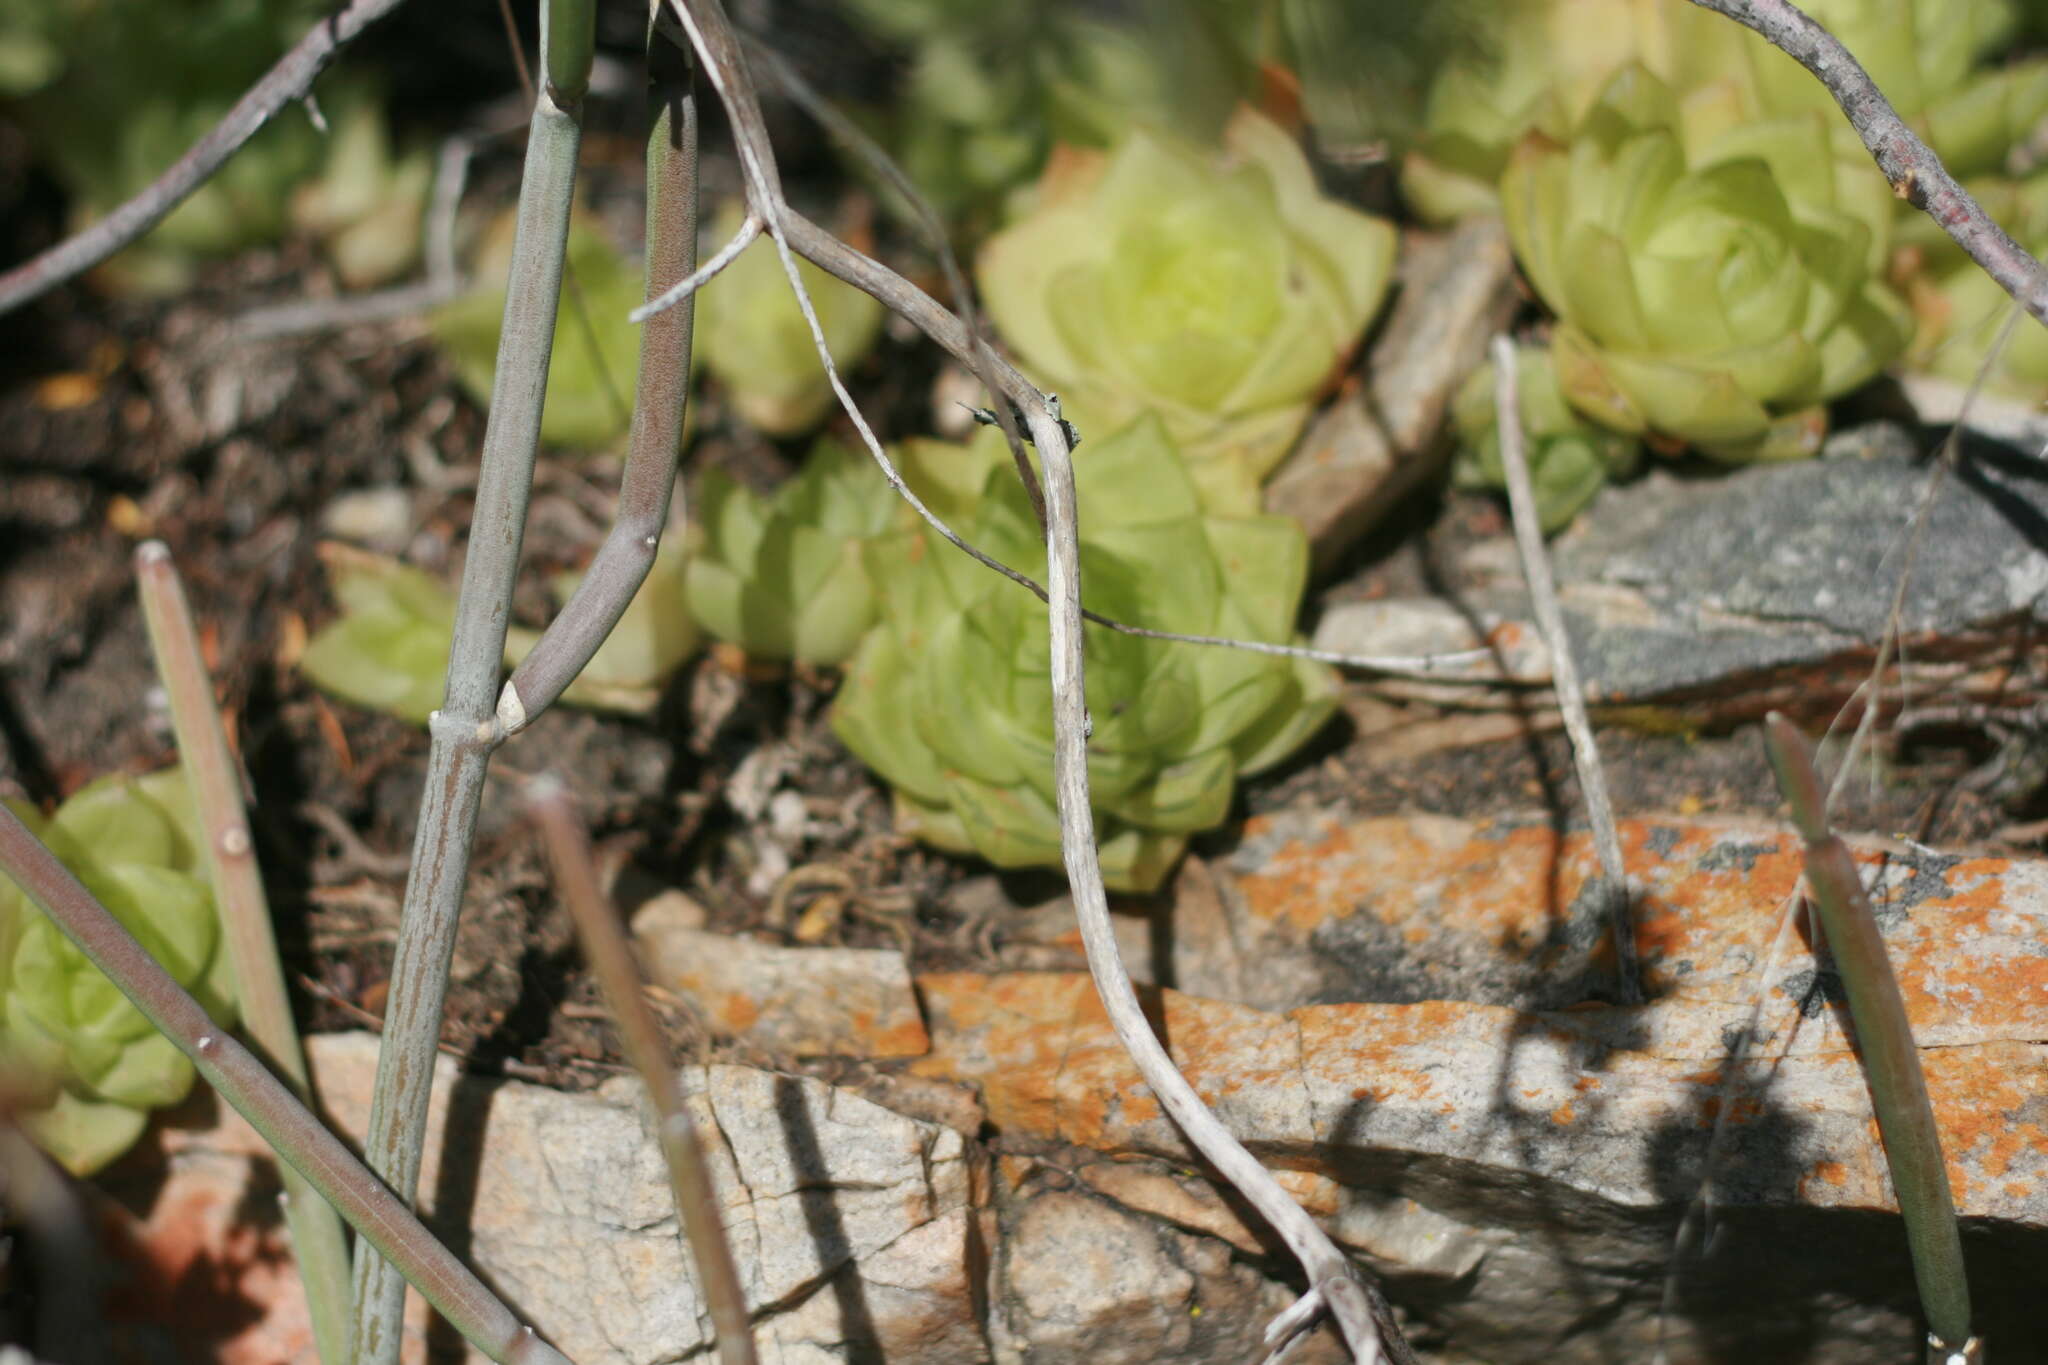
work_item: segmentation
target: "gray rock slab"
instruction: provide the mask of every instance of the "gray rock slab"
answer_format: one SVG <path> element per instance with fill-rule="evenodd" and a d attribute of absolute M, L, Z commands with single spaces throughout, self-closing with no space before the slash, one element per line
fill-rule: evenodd
<path fill-rule="evenodd" d="M 1712 705 L 1755 711 L 1776 692 L 1810 702 L 1834 698 L 1859 681 L 1852 667 L 1871 658 L 1891 608 L 1912 518 L 1929 483 L 1930 466 L 1902 428 L 1880 425 L 1844 432 L 1830 442 L 1831 458 L 1737 470 L 1712 479 L 1682 478 L 1665 471 L 1605 493 L 1551 548 L 1568 629 L 1589 700 L 1630 704 L 1711 694 Z M 2030 676 L 2040 672 L 2039 624 L 2048 618 L 2048 478 L 2039 464 L 2007 446 L 1972 437 L 1957 472 L 1943 480 L 1917 545 L 1902 617 L 1909 641 L 1908 664 L 1935 685 L 1963 680 L 1971 665 L 2021 657 Z M 1502 646 L 1505 669 L 1481 664 L 1479 671 L 1521 683 L 1548 683 L 1550 671 L 1506 540 L 1467 553 L 1466 563 L 1478 569 L 1454 598 L 1341 603 L 1325 612 L 1315 638 L 1320 647 L 1354 652 Z M 2032 702 L 2024 682 L 2004 692 L 2009 706 Z M 1450 695 L 1432 685 L 1390 684 L 1417 695 Z"/>

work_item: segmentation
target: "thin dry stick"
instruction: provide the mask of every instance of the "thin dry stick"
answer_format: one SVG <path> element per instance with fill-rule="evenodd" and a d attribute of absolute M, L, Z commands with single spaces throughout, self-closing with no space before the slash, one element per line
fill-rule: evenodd
<path fill-rule="evenodd" d="M 244 143 L 285 106 L 307 96 L 315 79 L 341 48 L 404 0 L 352 0 L 342 10 L 318 23 L 264 75 L 207 134 L 147 188 L 91 226 L 0 276 L 0 314 L 10 310 L 103 261 L 142 236 L 218 170 Z"/>
<path fill-rule="evenodd" d="M 1796 827 L 1804 840 L 1806 876 L 1848 999 L 1857 1047 L 1906 1232 L 1919 1295 L 1930 1326 L 1929 1356 L 1933 1361 L 1969 1355 L 1977 1348 L 1970 1329 L 1970 1299 L 1949 1177 L 1918 1051 L 1890 959 L 1852 855 L 1830 826 L 1810 746 L 1797 729 L 1774 711 L 1765 721 L 1767 752 Z"/>
<path fill-rule="evenodd" d="M 489 762 L 505 735 L 496 713 L 511 598 L 525 524 L 562 278 L 594 29 L 591 0 L 551 0 L 542 8 L 541 48 L 546 76 L 535 98 L 517 213 L 513 258 L 463 578 L 452 635 L 445 699 L 431 717 L 428 768 L 394 957 L 365 1149 L 371 1167 L 408 1199 L 417 1188 L 435 1055 L 474 831 Z M 396 1365 L 407 1282 L 372 1249 L 359 1246 L 355 1266 L 355 1349 L 361 1365 Z"/>
<path fill-rule="evenodd" d="M 1828 89 L 1898 195 L 1926 213 L 2031 315 L 2048 325 L 2048 270 L 1986 215 L 1979 203 L 1960 186 L 1936 155 L 1904 121 L 1849 51 L 1813 19 L 1785 0 L 1691 0 L 1696 4 L 1750 28 L 1800 63 Z"/>
<path fill-rule="evenodd" d="M 970 370 L 991 397 L 997 390 L 989 363 L 993 353 L 986 341 L 972 293 L 956 258 L 947 229 L 939 214 L 878 142 L 825 100 L 795 69 L 765 44 L 754 38 L 747 45 L 787 96 L 864 162 L 903 200 L 916 218 L 939 265 L 955 312 L 974 341 Z M 1004 436 L 1042 535 L 1047 528 L 1042 489 L 1024 448 L 1018 412 L 1008 402 L 995 402 L 991 414 Z"/>
<path fill-rule="evenodd" d="M 383 290 L 328 299 L 312 299 L 252 309 L 236 317 L 233 326 L 239 340 L 254 341 L 388 321 L 420 314 L 456 297 L 467 283 L 454 262 L 454 232 L 474 145 L 468 137 L 448 137 L 441 146 L 431 196 L 424 220 L 426 279 Z"/>
<path fill-rule="evenodd" d="M 1525 435 L 1520 415 L 1514 343 L 1504 334 L 1493 338 L 1496 414 L 1501 455 L 1518 548 L 1537 621 L 1552 653 L 1553 685 L 1570 741 L 1602 874 L 1598 893 L 1612 928 L 1620 993 L 1624 1004 L 1641 1004 L 1642 996 L 1627 881 L 1616 823 L 1594 734 L 1543 538 L 1524 447 Z"/>
<path fill-rule="evenodd" d="M 1151 1030 L 1122 961 L 1109 917 L 1094 833 L 1087 752 L 1091 724 L 1086 709 L 1080 597 L 1080 561 L 1073 473 L 1065 436 L 1056 417 L 1041 408 L 1025 411 L 1046 474 L 1052 707 L 1055 721 L 1054 776 L 1065 861 L 1090 970 L 1116 1035 L 1161 1103 L 1195 1148 L 1261 1215 L 1297 1257 L 1309 1279 L 1308 1307 L 1284 1321 L 1283 1332 L 1305 1325 L 1319 1308 L 1330 1311 L 1358 1365 L 1375 1365 L 1386 1350 L 1397 1362 L 1409 1357 L 1386 1309 L 1358 1278 L 1347 1258 L 1204 1104 Z"/>
<path fill-rule="evenodd" d="M 642 332 L 635 405 L 614 523 L 575 592 L 501 690 L 495 711 L 507 735 L 519 732 L 559 697 L 611 633 L 653 567 L 670 513 L 688 394 L 694 309 L 687 305 L 653 317 Z M 645 294 L 654 295 L 695 266 L 698 210 L 698 127 L 688 50 L 672 27 L 656 23 L 648 35 L 651 124 L 646 153 Z"/>
<path fill-rule="evenodd" d="M 507 1365 L 570 1365 L 564 1357 L 518 1321 L 509 1308 L 435 1238 L 397 1195 L 368 1171 L 253 1053 L 209 1018 L 204 1010 L 4 804 L 0 804 L 0 865 L 68 937 L 160 1031 L 191 1059 L 200 1075 L 373 1246 L 415 1284 L 443 1317 L 491 1359 Z"/>
<path fill-rule="evenodd" d="M 230 751 L 183 587 L 165 545 L 149 540 L 134 553 L 137 580 L 156 667 L 167 694 L 181 760 L 206 834 L 205 855 L 231 961 L 240 1010 L 250 1037 L 303 1101 L 310 1095 L 310 1082 L 279 959 L 275 935 L 242 799 L 241 772 Z M 347 1365 L 349 1340 L 350 1269 L 346 1238 L 337 1212 L 288 1164 L 282 1172 L 284 1214 L 305 1290 L 319 1355 L 325 1365 Z"/>
<path fill-rule="evenodd" d="M 527 783 L 527 807 L 542 832 L 557 887 L 574 921 L 588 961 L 619 1030 L 627 1057 L 645 1083 L 658 1120 L 660 1142 L 670 1174 L 674 1198 L 711 1313 L 720 1359 L 727 1365 L 753 1365 L 755 1357 L 744 1290 L 723 1229 L 719 1203 L 704 1154 L 661 1029 L 641 992 L 642 976 L 613 907 L 602 891 L 586 835 L 572 799 L 558 778 L 545 775 Z"/>

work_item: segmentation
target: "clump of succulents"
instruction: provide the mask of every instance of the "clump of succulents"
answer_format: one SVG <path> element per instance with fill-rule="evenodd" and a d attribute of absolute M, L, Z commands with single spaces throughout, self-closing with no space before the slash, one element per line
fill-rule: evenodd
<path fill-rule="evenodd" d="M 1559 384 L 1573 408 L 1614 430 L 1685 444 L 1717 458 L 1739 461 L 1798 457 L 1816 452 L 1827 423 L 1823 403 L 1868 379 L 1902 352 L 1912 328 L 1905 305 L 1877 275 L 1873 240 L 1889 220 L 1873 225 L 1856 196 L 1838 194 L 1827 127 L 1818 113 L 1745 121 L 1732 106 L 1681 106 L 1666 85 L 1640 66 L 1618 72 L 1564 144 L 1535 133 L 1518 145 L 1501 182 L 1502 202 L 1515 252 L 1536 291 L 1559 318 L 1551 345 Z"/>
<path fill-rule="evenodd" d="M 831 719 L 843 742 L 894 786 L 899 828 L 939 848 L 979 855 L 1002 867 L 1056 866 L 1062 856 L 1052 788 L 1053 731 L 1044 607 L 1033 595 L 964 556 L 919 525 L 903 534 L 868 542 L 863 555 L 880 599 L 880 618 L 853 659 Z M 1086 635 L 1091 778 L 1105 877 L 1112 888 L 1141 892 L 1156 889 L 1194 832 L 1214 827 L 1228 815 L 1237 776 L 1275 764 L 1297 748 L 1334 709 L 1334 680 L 1327 668 L 1285 658 L 1132 637 L 1090 625 Z M 1091 442 L 1090 457 L 1077 465 L 1084 593 L 1088 607 L 1122 621 L 1170 630 L 1276 642 L 1290 640 L 1307 572 L 1307 545 L 1299 526 L 1283 516 L 1219 516 L 1206 510 L 1162 420 L 1150 415 Z M 907 480 L 968 541 L 1035 576 L 1044 572 L 1044 542 L 999 435 L 987 431 L 968 447 L 913 441 L 899 453 Z"/>
<path fill-rule="evenodd" d="M 562 304 L 554 331 L 541 426 L 541 439 L 552 445 L 582 450 L 604 449 L 627 433 L 639 352 L 640 328 L 627 318 L 646 298 L 642 268 L 623 254 L 594 222 L 581 213 L 572 219 L 566 258 L 577 291 L 572 294 L 565 276 Z M 439 309 L 431 319 L 432 330 L 454 365 L 459 382 L 478 404 L 488 404 L 492 392 L 512 254 L 516 214 L 508 210 L 492 223 L 478 249 L 473 269 L 476 287 Z"/>
<path fill-rule="evenodd" d="M 1220 154 L 1135 130 L 1113 151 L 1070 150 L 1048 169 L 1035 210 L 983 246 L 978 273 L 989 313 L 1034 378 L 1060 394 L 1068 414 L 1083 432 L 1111 432 L 1149 409 L 1159 415 L 1208 494 L 1236 504 L 1277 464 L 1302 428 L 1318 392 L 1342 365 L 1385 296 L 1396 246 L 1392 226 L 1323 195 L 1295 139 L 1262 115 L 1240 109 L 1227 128 Z"/>
<path fill-rule="evenodd" d="M 1608 482 L 1631 474 L 1639 462 L 1641 447 L 1638 438 L 1602 427 L 1581 417 L 1567 402 L 1548 349 L 1518 345 L 1516 376 L 1518 413 L 1525 437 L 1525 452 L 1541 525 L 1548 534 L 1565 528 Z M 1471 375 L 1454 401 L 1452 417 L 1460 444 L 1453 477 L 1458 486 L 1476 489 L 1505 489 L 1506 481 L 1501 457 L 1494 369 L 1490 362 Z"/>
<path fill-rule="evenodd" d="M 80 222 L 103 215 L 145 188 L 214 125 L 281 53 L 321 16 L 322 7 L 302 0 L 215 0 L 210 4 L 168 6 L 148 0 L 49 0 L 9 8 L 0 44 L 11 51 L 7 82 L 53 171 L 71 195 Z M 198 261 L 282 236 L 291 187 L 317 168 L 321 138 L 309 119 L 293 110 L 264 128 L 142 240 L 107 263 L 95 278 L 125 292 L 169 293 L 186 287 Z"/>
<path fill-rule="evenodd" d="M 685 594 L 691 616 L 707 631 L 763 659 L 791 659 L 814 665 L 837 665 L 850 656 L 875 619 L 874 597 L 863 561 L 862 545 L 896 526 L 901 503 L 865 453 L 828 439 L 816 445 L 800 471 L 766 498 L 748 491 L 721 470 L 708 470 L 698 481 L 695 503 L 701 532 L 686 574 Z"/>
<path fill-rule="evenodd" d="M 1403 181 L 1408 200 L 1420 215 L 1436 222 L 1495 209 L 1498 183 L 1512 149 L 1531 131 L 1563 141 L 1622 67 L 1640 64 L 1671 86 L 1682 103 L 1709 87 L 1723 87 L 1712 100 L 1736 99 L 1746 119 L 1763 120 L 1810 112 L 1825 118 L 1838 171 L 1858 171 L 1873 199 L 1888 192 L 1830 96 L 1810 74 L 1759 36 L 1707 10 L 1655 0 L 1507 0 L 1490 29 L 1489 41 L 1457 54 L 1439 70 L 1429 89 L 1419 138 L 1404 160 Z M 2018 18 L 2016 0 L 1816 0 L 1802 7 L 1853 51 L 1902 115 L 1919 126 L 1954 169 L 1974 172 L 2038 117 L 2048 98 L 2048 74 L 1981 70 L 1978 63 L 2009 40 Z"/>
<path fill-rule="evenodd" d="M 26 1088 L 19 1120 L 38 1143 L 76 1175 L 90 1174 L 125 1152 L 142 1133 L 150 1110 L 176 1104 L 188 1094 L 196 1074 L 188 1058 L 156 1029 L 12 881 L 0 873 L 0 1049 L 14 1069 L 9 1084 Z M 142 779 L 106 778 L 73 795 L 47 820 L 24 802 L 9 806 L 222 1027 L 234 1023 L 232 980 L 187 783 L 178 769 Z"/>
<path fill-rule="evenodd" d="M 341 614 L 313 636 L 300 660 L 300 669 L 317 687 L 354 704 L 423 725 L 442 700 L 456 607 L 455 589 L 432 574 L 390 558 L 332 543 L 321 546 Z M 684 551 L 667 543 L 623 617 L 563 696 L 565 704 L 643 715 L 657 703 L 664 680 L 697 648 L 698 632 L 680 607 Z M 506 664 L 515 666 L 537 642 L 540 632 L 514 627 L 507 634 Z M 565 602 L 581 576 L 565 572 L 550 583 L 558 599 Z"/>
<path fill-rule="evenodd" d="M 699 293 L 695 348 L 739 414 L 758 430 L 776 436 L 796 435 L 815 426 L 835 400 L 809 328 L 790 287 L 774 243 L 763 235 Z M 842 373 L 865 357 L 879 335 L 883 311 L 879 301 L 801 260 L 797 268 L 812 301 L 831 354 Z M 735 234 L 744 218 L 744 208 L 730 202 L 717 215 L 713 236 L 721 245 Z"/>

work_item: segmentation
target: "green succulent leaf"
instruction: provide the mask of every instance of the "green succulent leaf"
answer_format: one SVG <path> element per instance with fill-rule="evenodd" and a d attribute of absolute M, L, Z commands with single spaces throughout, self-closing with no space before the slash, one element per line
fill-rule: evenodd
<path fill-rule="evenodd" d="M 685 595 L 692 617 L 709 632 L 759 657 L 833 666 L 849 658 L 875 619 L 874 595 L 862 547 L 897 524 L 899 505 L 894 493 L 864 453 L 834 441 L 820 441 L 798 473 L 765 499 L 744 489 L 721 471 L 708 471 L 698 480 L 697 503 L 702 526 L 697 552 L 686 571 Z"/>
<path fill-rule="evenodd" d="M 180 1102 L 195 1079 L 191 1064 L 12 882 L 0 875 L 0 1049 L 31 1081 L 23 1122 L 28 1131 L 70 1170 L 85 1175 L 119 1155 L 143 1131 L 147 1110 Z M 235 1019 L 228 967 L 213 899 L 202 877 L 189 785 L 176 769 L 142 780 L 109 778 L 77 792 L 47 820 L 35 819 L 30 826 L 175 980 L 194 992 L 215 1022 L 228 1027 Z"/>
<path fill-rule="evenodd" d="M 1157 412 L 1184 459 L 1233 467 L 1202 472 L 1195 480 L 1209 505 L 1223 511 L 1250 501 L 1245 495 L 1284 455 L 1305 421 L 1315 394 L 1349 353 L 1384 297 L 1396 245 L 1390 225 L 1323 196 L 1296 141 L 1258 113 L 1241 109 L 1226 128 L 1220 154 L 1133 129 L 1111 153 L 1070 149 L 1049 168 L 1033 211 L 984 245 L 977 268 L 991 316 L 1037 378 L 1060 393 L 1070 417 L 1088 434 L 1119 429 L 1146 410 Z M 1077 459 L 1083 469 L 1097 458 L 1092 440 Z"/>
<path fill-rule="evenodd" d="M 977 853 L 1000 866 L 1058 865 L 1061 849 L 1052 786 L 1051 681 L 1043 604 L 970 560 L 916 523 L 899 521 L 896 529 L 863 545 L 880 615 L 853 658 L 831 716 L 836 732 L 852 750 L 897 788 L 898 828 L 939 848 Z M 1145 639 L 1090 627 L 1085 636 L 1091 791 L 1107 880 L 1118 890 L 1150 891 L 1167 874 L 1191 834 L 1226 819 L 1239 773 L 1282 760 L 1334 710 L 1335 682 L 1328 668 L 1279 657 Z M 1082 530 L 1082 579 L 1088 606 L 1118 619 L 1178 632 L 1279 641 L 1290 640 L 1306 577 L 1306 542 L 1297 524 L 1283 518 L 1219 516 L 1207 510 L 1160 417 L 1149 415 L 1098 441 L 1076 471 Z M 966 448 L 928 443 L 900 454 L 907 481 L 922 497 L 941 502 L 971 543 L 994 547 L 1025 573 L 1042 574 L 1045 552 L 999 434 L 985 431 Z M 979 498 L 962 494 L 965 470 L 980 470 Z"/>

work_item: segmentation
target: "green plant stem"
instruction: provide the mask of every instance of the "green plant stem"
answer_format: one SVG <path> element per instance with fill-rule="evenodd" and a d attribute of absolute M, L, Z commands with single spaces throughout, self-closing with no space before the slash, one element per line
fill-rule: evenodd
<path fill-rule="evenodd" d="M 153 1024 L 189 1057 L 200 1075 L 373 1246 L 423 1291 L 430 1303 L 469 1341 L 502 1365 L 569 1365 L 565 1358 L 524 1326 L 480 1280 L 435 1239 L 397 1194 L 371 1174 L 259 1059 L 228 1032 L 217 1027 L 202 1008 L 8 808 L 0 804 L 0 866 Z"/>
<path fill-rule="evenodd" d="M 569 44 L 589 53 L 590 0 L 557 0 L 543 9 L 541 47 L 550 78 L 536 94 L 520 196 L 503 326 L 442 708 L 432 716 L 428 771 L 394 958 L 365 1151 L 372 1169 L 409 1200 L 417 1188 L 436 1050 L 471 844 L 490 757 L 505 736 L 495 712 L 504 643 L 532 479 L 562 276 L 581 129 L 580 105 L 557 103 L 557 90 L 582 91 L 582 82 L 561 80 L 552 60 L 557 24 Z M 396 1365 L 406 1282 L 372 1247 L 359 1246 L 355 1266 L 355 1359 L 362 1365 Z"/>
<path fill-rule="evenodd" d="M 694 300 L 650 316 L 643 329 L 635 403 L 615 521 L 574 594 L 511 676 L 498 700 L 497 714 L 507 734 L 517 733 L 563 693 L 617 625 L 654 564 L 669 517 L 688 395 Z M 673 27 L 650 25 L 648 50 L 651 115 L 647 152 L 645 297 L 654 298 L 693 273 L 696 264 L 698 127 L 688 48 L 677 44 Z"/>
<path fill-rule="evenodd" d="M 1807 740 L 1786 719 L 1774 712 L 1765 721 L 1766 746 L 1779 785 L 1806 846 L 1805 864 L 1827 945 L 1844 984 L 1857 1043 L 1906 1232 L 1919 1292 L 1932 1334 L 1945 1351 L 1961 1350 L 1970 1339 L 1970 1302 L 1957 1220 L 1938 1130 L 1908 1018 L 1887 951 L 1852 856 L 1828 823 L 1825 798 Z"/>
<path fill-rule="evenodd" d="M 754 1365 L 755 1355 L 744 1291 L 723 1228 L 716 1191 L 662 1031 L 641 992 L 642 976 L 614 909 L 601 890 L 587 838 L 570 796 L 558 779 L 543 776 L 528 785 L 528 807 L 543 835 L 557 887 L 574 920 L 586 957 L 617 1025 L 628 1058 L 645 1083 L 658 1120 L 659 1139 L 671 1178 L 673 1195 L 711 1313 L 723 1365 Z"/>
<path fill-rule="evenodd" d="M 140 596 L 159 677 L 165 687 L 181 761 L 192 788 L 206 840 L 204 852 L 233 970 L 240 1010 L 248 1035 L 302 1101 L 310 1097 L 309 1074 L 291 1009 L 273 927 L 243 803 L 240 770 L 231 753 L 181 581 L 163 543 L 150 540 L 137 549 L 135 560 Z M 284 1214 L 305 1291 L 319 1357 L 327 1365 L 344 1365 L 348 1361 L 350 1273 L 347 1243 L 340 1215 L 288 1164 L 282 1170 Z"/>

